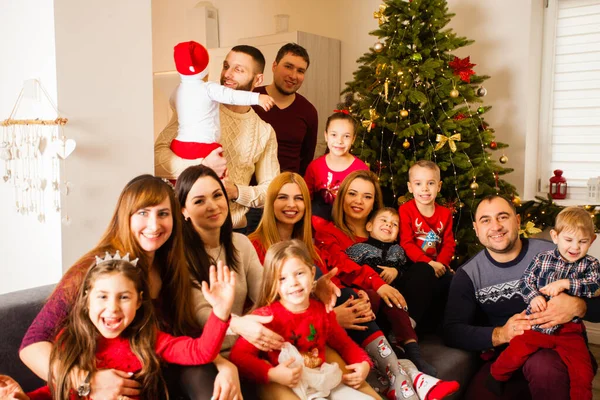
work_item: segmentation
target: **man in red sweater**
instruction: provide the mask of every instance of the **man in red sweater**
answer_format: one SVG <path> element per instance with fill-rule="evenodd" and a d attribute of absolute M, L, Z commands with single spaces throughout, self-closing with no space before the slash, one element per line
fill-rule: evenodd
<path fill-rule="evenodd" d="M 275 106 L 267 113 L 260 107 L 254 109 L 259 116 L 273 127 L 276 133 L 278 145 L 278 159 L 282 171 L 292 171 L 304 176 L 308 164 L 313 160 L 318 134 L 318 115 L 314 106 L 303 96 L 297 93 L 303 83 L 310 61 L 306 49 L 296 43 L 288 43 L 279 49 L 272 67 L 273 75 L 273 82 L 267 86 L 259 87 L 254 90 L 258 93 L 270 95 L 275 101 Z"/>

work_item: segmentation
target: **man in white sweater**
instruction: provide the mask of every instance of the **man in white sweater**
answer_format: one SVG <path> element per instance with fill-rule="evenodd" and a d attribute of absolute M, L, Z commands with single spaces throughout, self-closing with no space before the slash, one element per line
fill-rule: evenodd
<path fill-rule="evenodd" d="M 176 179 L 183 170 L 192 165 L 202 164 L 211 167 L 220 177 L 227 171 L 228 175 L 224 182 L 229 197 L 234 227 L 238 229 L 246 227 L 246 214 L 250 208 L 263 208 L 267 188 L 272 179 L 279 174 L 280 169 L 277 157 L 277 141 L 274 129 L 256 114 L 250 106 L 240 106 L 221 104 L 220 109 L 221 137 L 222 148 L 216 149 L 205 158 L 201 158 L 189 160 L 178 157 L 170 149 L 171 141 L 177 136 L 178 124 L 175 111 L 169 123 L 156 139 L 155 146 L 155 174 L 161 178 Z M 220 84 L 238 90 L 252 91 L 256 86 L 262 84 L 265 61 L 263 54 L 252 46 L 241 45 L 233 47 L 223 63 Z M 256 178 L 256 185 L 249 186 L 254 174 Z"/>

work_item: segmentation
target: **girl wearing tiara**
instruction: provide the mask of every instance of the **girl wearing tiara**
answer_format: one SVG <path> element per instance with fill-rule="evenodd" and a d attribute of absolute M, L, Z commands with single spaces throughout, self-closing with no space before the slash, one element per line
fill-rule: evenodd
<path fill-rule="evenodd" d="M 330 221 L 332 206 L 340 184 L 349 173 L 358 170 L 369 170 L 369 166 L 349 152 L 355 139 L 355 132 L 356 124 L 354 118 L 345 110 L 334 110 L 334 112 L 327 120 L 324 134 L 328 149 L 328 153 L 312 161 L 308 166 L 304 177 L 311 195 L 313 212 L 314 215 Z"/>
<path fill-rule="evenodd" d="M 201 289 L 206 299 L 213 306 L 212 313 L 201 336 L 196 339 L 184 336 L 174 337 L 159 330 L 150 296 L 146 273 L 136 265 L 138 260 L 129 261 L 128 255 L 121 258 L 118 252 L 112 258 L 108 253 L 105 259 L 97 258 L 95 264 L 89 269 L 65 327 L 57 336 L 51 355 L 48 385 L 28 394 L 31 399 L 75 399 L 90 395 L 89 377 L 98 369 L 116 369 L 128 372 L 130 376 L 141 384 L 141 393 L 139 398 L 150 399 L 168 398 L 165 385 L 161 375 L 161 361 L 183 365 L 199 365 L 212 362 L 218 354 L 227 330 L 234 296 L 235 274 L 220 263 L 210 269 L 210 285 L 202 281 Z M 75 370 L 86 371 L 87 375 L 82 385 L 74 387 L 71 377 Z M 128 399 L 131 397 L 119 396 L 119 400 Z"/>

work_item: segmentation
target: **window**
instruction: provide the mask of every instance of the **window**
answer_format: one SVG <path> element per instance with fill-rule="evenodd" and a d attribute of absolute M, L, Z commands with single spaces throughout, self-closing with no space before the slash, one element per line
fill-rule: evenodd
<path fill-rule="evenodd" d="M 552 176 L 555 169 L 563 170 L 568 183 L 568 198 L 585 201 L 587 197 L 587 183 L 589 178 L 600 176 L 600 0 L 549 0 L 544 19 L 544 37 L 541 99 L 539 157 L 539 192 L 548 193 L 548 179 Z"/>

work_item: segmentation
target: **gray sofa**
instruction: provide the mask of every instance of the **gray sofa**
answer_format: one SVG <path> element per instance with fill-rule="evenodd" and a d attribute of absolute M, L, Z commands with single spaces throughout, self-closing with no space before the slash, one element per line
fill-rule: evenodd
<path fill-rule="evenodd" d="M 0 374 L 8 375 L 16 379 L 27 392 L 41 386 L 44 383 L 31 372 L 19 359 L 18 350 L 23 336 L 45 301 L 51 293 L 54 286 L 50 285 L 41 287 L 0 295 L 0 319 L 2 326 L 0 330 Z M 474 373 L 477 360 L 475 355 L 461 350 L 449 348 L 443 345 L 437 336 L 420 338 L 423 356 L 437 368 L 439 378 L 447 380 L 457 380 L 461 385 L 461 390 L 450 398 L 455 399 L 460 398 L 467 383 Z"/>
<path fill-rule="evenodd" d="M 26 391 L 32 390 L 41 386 L 45 383 L 36 376 L 23 364 L 19 358 L 18 351 L 22 339 L 26 331 L 46 300 L 53 290 L 54 285 L 49 285 L 0 295 L 0 337 L 0 374 L 8 375 L 16 379 Z"/>
<path fill-rule="evenodd" d="M 445 399 L 457 400 L 461 398 L 464 393 L 468 383 L 475 373 L 479 363 L 479 357 L 474 353 L 445 346 L 439 336 L 431 336 L 419 337 L 419 342 L 423 357 L 437 369 L 438 373 L 438 378 L 445 380 L 457 380 L 460 384 L 460 389 L 457 393 Z"/>

